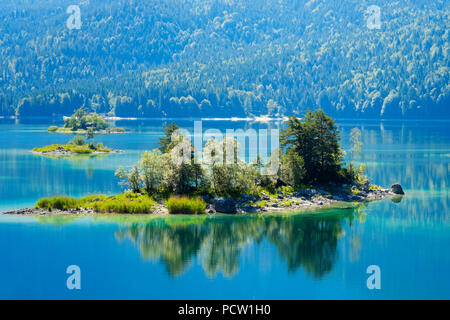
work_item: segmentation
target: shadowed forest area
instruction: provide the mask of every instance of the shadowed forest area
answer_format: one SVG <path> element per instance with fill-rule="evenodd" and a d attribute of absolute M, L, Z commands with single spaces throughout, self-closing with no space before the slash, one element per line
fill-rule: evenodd
<path fill-rule="evenodd" d="M 66 27 L 68 5 L 78 4 L 72 0 L 33 1 L 29 0 L 3 0 L 0 6 L 0 115 L 36 116 L 69 115 L 82 106 L 89 111 L 123 117 L 208 116 L 216 117 L 301 114 L 308 108 L 320 108 L 333 117 L 390 118 L 448 118 L 449 93 L 449 2 L 444 0 L 375 1 L 381 11 L 381 29 L 369 29 L 366 24 L 367 8 L 375 3 L 365 0 L 331 1 L 315 0 L 259 1 L 237 0 L 132 0 L 109 1 L 95 0 L 79 2 L 82 26 L 79 30 L 71 30 Z"/>

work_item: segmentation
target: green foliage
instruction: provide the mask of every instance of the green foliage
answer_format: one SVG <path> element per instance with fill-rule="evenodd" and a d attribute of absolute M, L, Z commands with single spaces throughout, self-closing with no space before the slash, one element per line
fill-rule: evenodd
<path fill-rule="evenodd" d="M 360 184 L 360 185 L 365 183 L 368 181 L 367 178 L 364 174 L 364 173 L 366 170 L 366 166 L 365 164 L 361 164 L 359 168 L 353 170 L 354 178 L 353 180 L 358 184 Z"/>
<path fill-rule="evenodd" d="M 76 110 L 73 115 L 65 120 L 64 127 L 73 130 L 71 131 L 84 130 L 91 131 L 91 136 L 93 133 L 95 131 L 105 130 L 109 125 L 102 117 L 95 113 L 89 114 L 82 108 Z"/>
<path fill-rule="evenodd" d="M 160 145 L 159 149 L 161 153 L 167 153 L 180 141 L 174 140 L 176 141 L 171 141 L 173 140 L 173 136 L 176 131 L 180 129 L 179 128 L 173 121 L 170 125 L 167 125 L 164 127 L 165 135 L 159 139 L 158 145 Z"/>
<path fill-rule="evenodd" d="M 361 154 L 362 152 L 362 146 L 363 144 L 361 140 L 361 131 L 357 128 L 353 128 L 351 131 L 350 136 L 350 140 L 352 144 L 352 147 L 350 151 L 352 155 L 352 157 L 356 154 Z"/>
<path fill-rule="evenodd" d="M 57 126 L 51 126 L 48 128 L 48 132 L 52 132 L 50 133 L 55 132 L 59 129 L 58 128 Z"/>
<path fill-rule="evenodd" d="M 55 209 L 60 210 L 67 211 L 70 209 L 78 209 L 79 207 L 77 199 L 68 197 L 64 197 L 54 196 L 56 197 L 49 198 L 45 198 L 41 199 L 36 203 L 35 208 L 40 209 L 46 209 L 50 210 L 50 211 Z"/>
<path fill-rule="evenodd" d="M 323 183 L 337 180 L 343 154 L 340 148 L 340 134 L 334 120 L 327 116 L 322 110 L 312 111 L 308 110 L 303 119 L 299 119 L 294 116 L 289 118 L 288 123 L 288 128 L 284 130 L 281 139 L 282 145 L 287 148 L 286 154 L 289 158 L 284 161 L 295 163 L 298 168 L 304 167 L 305 178 L 297 176 L 297 180 L 299 179 L 309 183 Z M 303 161 L 303 166 L 301 164 L 300 156 Z M 295 154 L 299 157 L 292 158 Z M 295 178 L 291 176 L 291 180 Z"/>
<path fill-rule="evenodd" d="M 355 168 L 355 167 L 352 161 L 348 166 L 348 168 L 342 168 L 339 173 L 340 176 L 342 181 L 348 182 L 352 184 L 361 185 L 366 184 L 368 181 L 367 177 L 363 174 L 366 170 L 366 166 L 365 164 L 361 164 L 359 168 Z"/>
<path fill-rule="evenodd" d="M 134 193 L 128 193 L 109 197 L 102 195 L 96 195 L 82 198 L 78 200 L 74 198 L 66 197 L 41 198 L 36 204 L 36 208 L 40 209 L 68 211 L 70 209 L 81 209 L 79 208 L 91 209 L 100 213 L 128 213 L 132 214 L 143 213 L 151 213 L 156 205 L 156 202 L 147 196 L 143 195 L 138 195 Z"/>
<path fill-rule="evenodd" d="M 290 186 L 294 187 L 298 187 L 304 183 L 306 174 L 303 158 L 292 149 L 288 149 L 286 154 L 282 155 L 281 158 L 280 165 L 279 176 L 282 181 Z"/>
<path fill-rule="evenodd" d="M 63 153 L 86 154 L 91 154 L 94 152 L 104 152 L 106 153 L 111 152 L 111 149 L 105 147 L 100 143 L 95 146 L 92 144 L 86 145 L 65 144 L 67 145 L 55 144 L 51 145 L 40 148 L 34 148 L 33 151 L 36 152 L 45 154 L 48 153 Z"/>
<path fill-rule="evenodd" d="M 139 169 L 137 166 L 134 166 L 131 171 L 127 171 L 123 168 L 119 168 L 115 173 L 115 176 L 121 179 L 121 180 L 120 184 L 123 185 L 127 186 L 134 192 L 140 192 L 140 189 L 142 182 Z"/>
<path fill-rule="evenodd" d="M 140 163 L 142 182 L 148 194 L 152 193 L 159 186 L 160 186 L 162 181 L 166 164 L 160 154 L 156 150 L 151 152 L 146 152 L 142 155 Z"/>
<path fill-rule="evenodd" d="M 93 0 L 82 8 L 83 31 L 75 34 L 63 26 L 67 18 L 64 10 L 54 10 L 65 6 L 58 0 L 17 2 L 12 0 L 2 0 L 0 4 L 3 22 L 8 32 L 0 33 L 0 42 L 4 49 L 0 53 L 0 114 L 27 116 L 62 114 L 71 115 L 75 107 L 84 106 L 87 111 L 131 117 L 230 116 L 303 113 L 307 108 L 321 108 L 330 114 L 346 117 L 405 117 L 416 118 L 449 116 L 448 57 L 448 4 L 445 0 L 433 1 L 426 0 L 400 1 L 377 0 L 376 4 L 383 9 L 382 30 L 368 30 L 363 14 L 371 2 L 366 0 L 288 1 L 269 0 L 263 1 L 234 0 L 230 1 L 184 1 L 182 7 L 174 0 L 134 0 L 131 11 L 129 1 L 107 1 Z"/>
<path fill-rule="evenodd" d="M 282 201 L 282 204 L 286 207 L 290 207 L 291 206 L 293 202 L 289 200 L 284 200 L 286 201 Z"/>
<path fill-rule="evenodd" d="M 294 188 L 291 186 L 284 186 L 279 188 L 281 192 L 291 194 L 294 192 Z"/>
<path fill-rule="evenodd" d="M 88 128 L 86 134 L 86 139 L 88 139 L 89 140 L 94 138 L 94 130 L 92 128 Z"/>
<path fill-rule="evenodd" d="M 205 214 L 206 204 L 204 200 L 198 197 L 191 198 L 185 197 L 171 196 L 166 202 L 167 207 L 169 211 L 169 213 L 174 214 Z"/>
<path fill-rule="evenodd" d="M 156 206 L 156 202 L 146 195 L 139 195 L 135 193 L 126 193 L 111 197 L 101 196 L 93 196 L 85 198 L 81 198 L 80 201 L 82 207 L 92 209 L 97 212 L 104 213 L 114 213 L 137 214 L 143 214 L 152 213 Z"/>
<path fill-rule="evenodd" d="M 173 144 L 168 148 L 169 152 L 162 155 L 163 161 L 165 164 L 164 175 L 162 185 L 162 189 L 167 193 L 187 194 L 196 190 L 200 190 L 206 188 L 208 183 L 203 167 L 200 164 L 196 163 L 196 159 L 194 156 L 194 149 L 189 141 L 180 135 Z"/>
<path fill-rule="evenodd" d="M 219 195 L 224 195 L 231 196 L 229 195 L 239 194 L 240 189 L 239 182 L 239 166 L 236 164 L 213 164 L 211 170 L 211 175 L 212 185 L 215 193 Z"/>
<path fill-rule="evenodd" d="M 233 196 L 242 194 L 244 192 L 250 195 L 257 195 L 260 191 L 260 186 L 263 185 L 263 177 L 261 173 L 261 160 L 257 158 L 255 163 L 247 164 L 239 159 L 239 151 L 240 147 L 236 139 L 226 138 L 220 142 L 212 139 L 207 142 L 204 152 L 204 159 L 207 164 L 205 170 L 213 192 L 218 195 Z M 227 150 L 233 150 L 233 155 L 227 155 Z"/>
<path fill-rule="evenodd" d="M 70 142 L 69 140 L 69 144 L 75 145 L 77 146 L 81 146 L 85 144 L 85 138 L 82 136 L 76 135 L 78 136 L 75 136 Z"/>
<path fill-rule="evenodd" d="M 109 152 L 112 150 L 107 147 L 103 145 L 104 144 L 100 142 L 98 143 L 97 143 L 96 147 L 96 151 L 99 152 Z"/>
<path fill-rule="evenodd" d="M 85 144 L 85 137 L 77 135 L 70 141 L 66 145 L 60 144 L 54 144 L 40 148 L 34 148 L 33 151 L 40 153 L 67 153 L 86 154 L 90 154 L 94 152 L 99 152 L 108 153 L 112 150 L 108 148 L 101 143 L 94 144 L 94 142 L 90 142 L 89 144 Z"/>
<path fill-rule="evenodd" d="M 160 149 L 144 153 L 139 164 L 130 171 L 121 168 L 115 173 L 121 180 L 120 184 L 128 186 L 133 192 L 139 192 L 142 185 L 148 194 L 156 193 L 166 196 L 174 194 L 183 195 L 187 194 L 196 195 L 210 194 L 238 197 L 244 193 L 248 195 L 259 197 L 263 193 L 276 194 L 277 189 L 287 193 L 291 193 L 308 185 L 314 185 L 332 182 L 334 183 L 353 182 L 364 183 L 363 167 L 355 171 L 352 166 L 347 170 L 340 165 L 343 154 L 339 142 L 340 134 L 332 119 L 320 110 L 314 112 L 308 111 L 302 120 L 292 116 L 288 122 L 288 128 L 283 132 L 282 141 L 285 153 L 279 149 L 275 152 L 280 152 L 280 164 L 279 171 L 271 176 L 263 174 L 265 169 L 260 158 L 252 163 L 248 164 L 241 160 L 238 153 L 240 149 L 239 143 L 235 139 L 227 138 L 220 142 L 212 139 L 207 142 L 203 151 L 201 163 L 194 155 L 194 150 L 190 141 L 181 136 L 175 137 L 176 144 L 169 143 L 168 139 L 177 127 L 173 122 L 170 127 L 166 127 L 166 133 L 160 144 L 166 152 L 161 154 Z M 226 155 L 231 150 L 235 150 L 233 155 Z M 270 161 L 276 161 L 273 153 Z M 273 164 L 269 162 L 268 167 Z"/>

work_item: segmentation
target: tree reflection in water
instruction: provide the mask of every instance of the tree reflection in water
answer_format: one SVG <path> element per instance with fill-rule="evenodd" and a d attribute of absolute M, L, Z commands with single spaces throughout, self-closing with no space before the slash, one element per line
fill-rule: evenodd
<path fill-rule="evenodd" d="M 129 239 L 139 248 L 143 258 L 158 261 L 164 264 L 169 275 L 175 277 L 181 275 L 194 259 L 198 259 L 207 275 L 214 276 L 220 272 L 230 278 L 240 270 L 239 258 L 245 246 L 252 243 L 259 244 L 265 240 L 274 245 L 281 259 L 285 261 L 289 272 L 295 272 L 300 268 L 313 277 L 319 279 L 331 271 L 338 255 L 337 246 L 339 240 L 344 233 L 344 225 L 351 226 L 355 218 L 361 219 L 363 215 L 363 207 L 353 209 L 342 209 L 330 211 L 325 214 L 291 214 L 238 216 L 192 217 L 175 217 L 155 218 L 146 223 L 134 223 L 130 226 L 117 231 L 116 237 L 120 242 Z"/>

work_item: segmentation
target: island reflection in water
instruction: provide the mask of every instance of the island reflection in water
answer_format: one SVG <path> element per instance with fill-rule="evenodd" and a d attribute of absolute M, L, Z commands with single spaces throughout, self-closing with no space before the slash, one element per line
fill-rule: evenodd
<path fill-rule="evenodd" d="M 187 270 L 193 261 L 198 261 L 206 274 L 210 277 L 214 277 L 221 272 L 225 277 L 232 278 L 240 269 L 240 257 L 246 246 L 253 244 L 259 245 L 265 240 L 275 247 L 280 259 L 285 262 L 289 272 L 293 273 L 301 268 L 307 274 L 319 280 L 331 271 L 338 256 L 337 246 L 339 239 L 345 235 L 345 227 L 351 227 L 355 218 L 361 223 L 364 219 L 364 204 L 356 208 L 330 210 L 324 214 L 295 214 L 291 213 L 266 215 L 234 216 L 195 216 L 191 217 L 183 216 L 176 217 L 154 218 L 144 223 L 138 222 L 132 223 L 126 227 L 121 227 L 115 234 L 117 241 L 131 240 L 140 251 L 143 259 L 163 263 L 168 274 L 172 277 L 180 276 Z M 359 243 L 358 239 L 352 239 L 352 242 Z"/>

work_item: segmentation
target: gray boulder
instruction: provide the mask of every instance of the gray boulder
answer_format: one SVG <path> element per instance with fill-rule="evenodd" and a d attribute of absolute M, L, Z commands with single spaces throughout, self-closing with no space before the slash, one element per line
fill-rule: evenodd
<path fill-rule="evenodd" d="M 214 207 L 217 212 L 222 213 L 235 214 L 236 212 L 236 203 L 233 199 L 225 197 L 221 197 L 214 199 Z"/>
<path fill-rule="evenodd" d="M 215 214 L 216 212 L 216 211 L 213 205 L 209 204 L 208 204 L 206 208 L 206 213 L 211 214 Z"/>
<path fill-rule="evenodd" d="M 264 193 L 263 193 L 260 198 L 262 199 L 260 200 L 270 200 L 270 196 Z"/>
<path fill-rule="evenodd" d="M 313 193 L 312 191 L 308 190 L 301 190 L 298 192 L 294 192 L 293 195 L 295 197 L 311 197 Z"/>
<path fill-rule="evenodd" d="M 401 185 L 397 183 L 391 186 L 391 189 L 393 193 L 399 195 L 403 195 L 405 194 Z"/>

